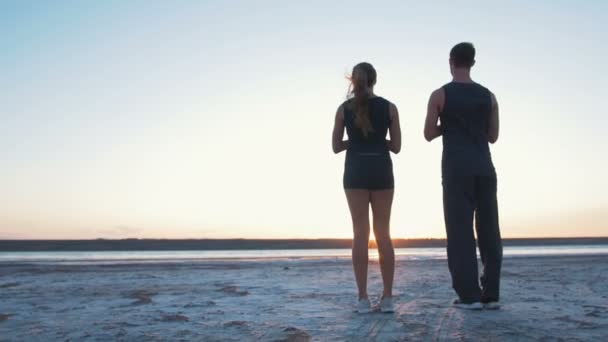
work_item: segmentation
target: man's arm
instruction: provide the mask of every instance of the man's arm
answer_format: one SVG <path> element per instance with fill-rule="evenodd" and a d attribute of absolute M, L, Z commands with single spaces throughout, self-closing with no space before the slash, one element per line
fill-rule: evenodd
<path fill-rule="evenodd" d="M 488 141 L 493 144 L 497 141 L 499 134 L 499 110 L 498 103 L 494 94 L 491 94 L 492 104 L 492 109 L 488 124 Z"/>
<path fill-rule="evenodd" d="M 332 147 L 334 153 L 338 153 L 347 149 L 348 147 L 348 141 L 343 141 L 344 132 L 345 128 L 344 119 L 344 111 L 342 106 L 340 106 L 336 113 L 332 135 Z"/>
<path fill-rule="evenodd" d="M 438 124 L 439 118 L 439 113 L 441 112 L 444 102 L 444 97 L 445 97 L 443 89 L 436 89 L 431 95 L 428 103 L 426 121 L 425 119 L 424 135 L 425 139 L 429 142 L 438 137 L 442 134 L 441 128 Z"/>

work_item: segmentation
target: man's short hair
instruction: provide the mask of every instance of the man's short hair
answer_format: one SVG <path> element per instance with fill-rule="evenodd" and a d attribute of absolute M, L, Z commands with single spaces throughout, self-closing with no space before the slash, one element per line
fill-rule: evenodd
<path fill-rule="evenodd" d="M 465 68 L 469 68 L 473 66 L 475 59 L 475 49 L 472 43 L 466 42 L 461 43 L 457 44 L 451 49 L 450 54 L 450 58 L 454 66 L 458 68 L 464 67 Z"/>

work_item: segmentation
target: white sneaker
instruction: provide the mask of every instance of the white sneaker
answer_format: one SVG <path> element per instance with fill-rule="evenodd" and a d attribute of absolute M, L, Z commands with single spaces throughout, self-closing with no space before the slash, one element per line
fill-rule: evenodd
<path fill-rule="evenodd" d="M 455 299 L 453 303 L 453 306 L 460 309 L 469 310 L 482 310 L 483 306 L 481 302 L 475 302 L 467 303 L 463 302 L 459 299 Z"/>
<path fill-rule="evenodd" d="M 369 313 L 372 311 L 371 304 L 369 300 L 370 299 L 364 298 L 366 299 L 360 299 L 357 304 L 357 307 L 355 311 L 361 314 Z"/>
<path fill-rule="evenodd" d="M 391 313 L 395 312 L 394 307 L 393 297 L 385 297 L 381 299 L 379 306 L 381 312 L 386 313 Z"/>
<path fill-rule="evenodd" d="M 483 304 L 483 308 L 486 310 L 499 310 L 500 308 L 500 303 L 496 301 L 492 301 L 484 303 Z"/>

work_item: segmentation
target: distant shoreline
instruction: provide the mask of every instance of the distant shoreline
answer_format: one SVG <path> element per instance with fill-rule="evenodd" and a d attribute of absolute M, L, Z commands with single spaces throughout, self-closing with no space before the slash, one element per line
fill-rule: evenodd
<path fill-rule="evenodd" d="M 0 240 L 0 252 L 53 251 L 164 251 L 187 250 L 273 250 L 296 249 L 334 249 L 351 248 L 351 239 L 346 239 L 95 239 L 91 240 Z M 608 237 L 591 237 L 587 238 L 513 238 L 503 239 L 504 246 L 581 245 L 595 245 L 608 244 Z M 393 239 L 394 248 L 419 248 L 446 247 L 445 239 Z M 374 247 L 373 240 L 369 247 Z"/>

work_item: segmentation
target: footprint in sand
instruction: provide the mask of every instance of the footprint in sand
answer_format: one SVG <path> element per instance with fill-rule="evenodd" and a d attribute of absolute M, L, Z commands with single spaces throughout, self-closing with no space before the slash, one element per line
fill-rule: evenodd
<path fill-rule="evenodd" d="M 248 325 L 248 322 L 246 321 L 230 321 L 223 324 L 224 327 L 244 327 Z"/>
<path fill-rule="evenodd" d="M 585 316 L 590 317 L 601 318 L 607 315 L 608 313 L 608 308 L 602 307 L 603 306 L 589 305 L 582 305 L 585 309 Z"/>
<path fill-rule="evenodd" d="M 217 304 L 213 301 L 205 301 L 207 302 L 199 303 L 189 303 L 185 305 L 184 304 L 184 308 L 192 308 L 207 307 L 214 306 Z"/>
<path fill-rule="evenodd" d="M 291 342 L 307 342 L 312 340 L 311 336 L 305 331 L 294 327 L 288 327 L 284 329 L 283 328 L 283 332 L 288 333 L 287 334 L 284 339 L 280 340 L 282 341 Z"/>
<path fill-rule="evenodd" d="M 159 293 L 147 290 L 137 290 L 127 295 L 130 298 L 136 299 L 135 301 L 130 304 L 135 305 L 139 305 L 148 304 L 152 302 L 152 298 L 153 296 L 158 294 Z"/>
<path fill-rule="evenodd" d="M 222 292 L 228 294 L 238 296 L 245 296 L 249 294 L 249 292 L 245 290 L 241 290 L 236 286 L 231 286 L 225 286 L 218 290 L 218 292 Z"/>
<path fill-rule="evenodd" d="M 189 321 L 189 318 L 187 316 L 180 314 L 169 314 L 167 315 L 162 315 L 160 321 L 165 322 L 185 322 Z"/>

